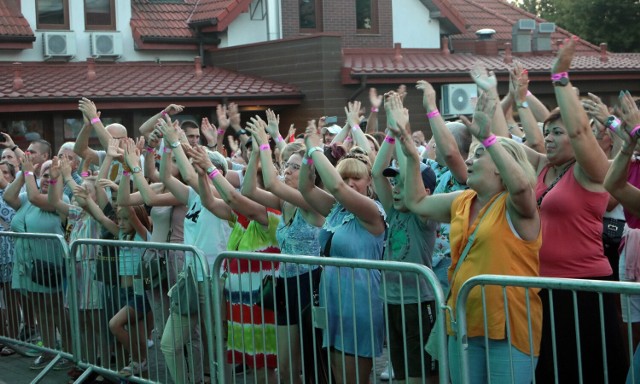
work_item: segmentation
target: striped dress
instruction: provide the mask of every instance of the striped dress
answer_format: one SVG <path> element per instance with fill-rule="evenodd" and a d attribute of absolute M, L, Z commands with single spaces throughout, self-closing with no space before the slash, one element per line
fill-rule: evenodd
<path fill-rule="evenodd" d="M 257 369 L 277 367 L 276 320 L 274 311 L 262 308 L 260 304 L 253 304 L 255 299 L 259 294 L 262 277 L 275 274 L 279 264 L 273 263 L 234 259 L 227 259 L 224 265 L 226 275 L 224 292 L 227 303 L 227 318 L 228 324 L 227 347 L 227 358 L 230 363 L 241 364 Z M 228 249 L 247 252 L 280 253 L 276 236 L 276 231 L 280 218 L 280 212 L 268 210 L 269 225 L 266 229 L 260 224 L 235 213 L 232 232 L 229 238 Z"/>

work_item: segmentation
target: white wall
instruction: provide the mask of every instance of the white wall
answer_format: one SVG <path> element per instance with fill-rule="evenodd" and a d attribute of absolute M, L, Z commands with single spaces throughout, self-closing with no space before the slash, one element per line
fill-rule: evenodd
<path fill-rule="evenodd" d="M 439 20 L 430 18 L 430 12 L 420 0 L 403 0 L 401 1 L 392 1 L 393 27 L 393 39 L 394 43 L 401 43 L 402 48 L 423 48 L 440 49 L 440 31 Z"/>
<path fill-rule="evenodd" d="M 269 18 L 272 15 L 265 16 L 263 20 L 260 20 L 262 13 L 261 9 L 255 12 L 254 20 L 251 20 L 251 15 L 250 11 L 240 14 L 229 26 L 226 33 L 220 34 L 221 42 L 219 45 L 220 48 L 247 44 L 262 42 L 268 40 L 269 31 L 267 31 Z M 269 6 L 266 1 L 263 1 L 266 11 L 270 11 Z M 251 3 L 251 8 L 257 4 L 255 0 Z"/>

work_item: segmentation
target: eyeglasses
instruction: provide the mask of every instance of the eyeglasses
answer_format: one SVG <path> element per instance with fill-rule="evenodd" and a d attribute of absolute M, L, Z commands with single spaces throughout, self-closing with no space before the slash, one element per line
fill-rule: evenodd
<path fill-rule="evenodd" d="M 388 179 L 390 184 L 391 184 L 392 187 L 394 187 L 398 184 L 398 180 L 394 177 L 389 177 Z"/>
<path fill-rule="evenodd" d="M 300 170 L 301 166 L 300 164 L 294 163 L 290 163 L 288 162 L 284 164 L 284 169 L 289 168 L 290 168 L 294 171 L 296 171 Z"/>

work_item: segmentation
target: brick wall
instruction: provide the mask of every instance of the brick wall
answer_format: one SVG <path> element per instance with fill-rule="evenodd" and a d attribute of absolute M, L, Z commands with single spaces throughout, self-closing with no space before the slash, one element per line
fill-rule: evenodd
<path fill-rule="evenodd" d="M 342 36 L 343 47 L 350 48 L 393 48 L 392 13 L 391 0 L 371 0 L 377 3 L 378 25 L 378 32 L 369 34 L 358 34 L 356 30 L 356 17 L 355 0 L 348 1 L 340 0 L 323 0 L 322 5 L 322 32 L 329 33 L 336 33 Z M 300 32 L 299 23 L 299 0 L 282 0 L 282 16 L 283 38 L 298 37 L 305 34 Z"/>

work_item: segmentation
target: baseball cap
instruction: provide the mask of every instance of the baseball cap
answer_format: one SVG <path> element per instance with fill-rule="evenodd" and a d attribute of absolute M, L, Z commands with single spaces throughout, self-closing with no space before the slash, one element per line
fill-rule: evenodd
<path fill-rule="evenodd" d="M 324 133 L 329 133 L 333 135 L 337 135 L 342 129 L 343 128 L 335 124 L 327 127 L 324 127 L 322 131 Z"/>
<path fill-rule="evenodd" d="M 436 176 L 432 168 L 425 164 L 420 162 L 420 167 L 421 175 L 424 187 L 429 189 L 432 194 L 436 186 Z M 383 170 L 382 174 L 386 177 L 393 177 L 397 176 L 400 172 L 398 168 L 393 166 L 390 166 Z"/>

